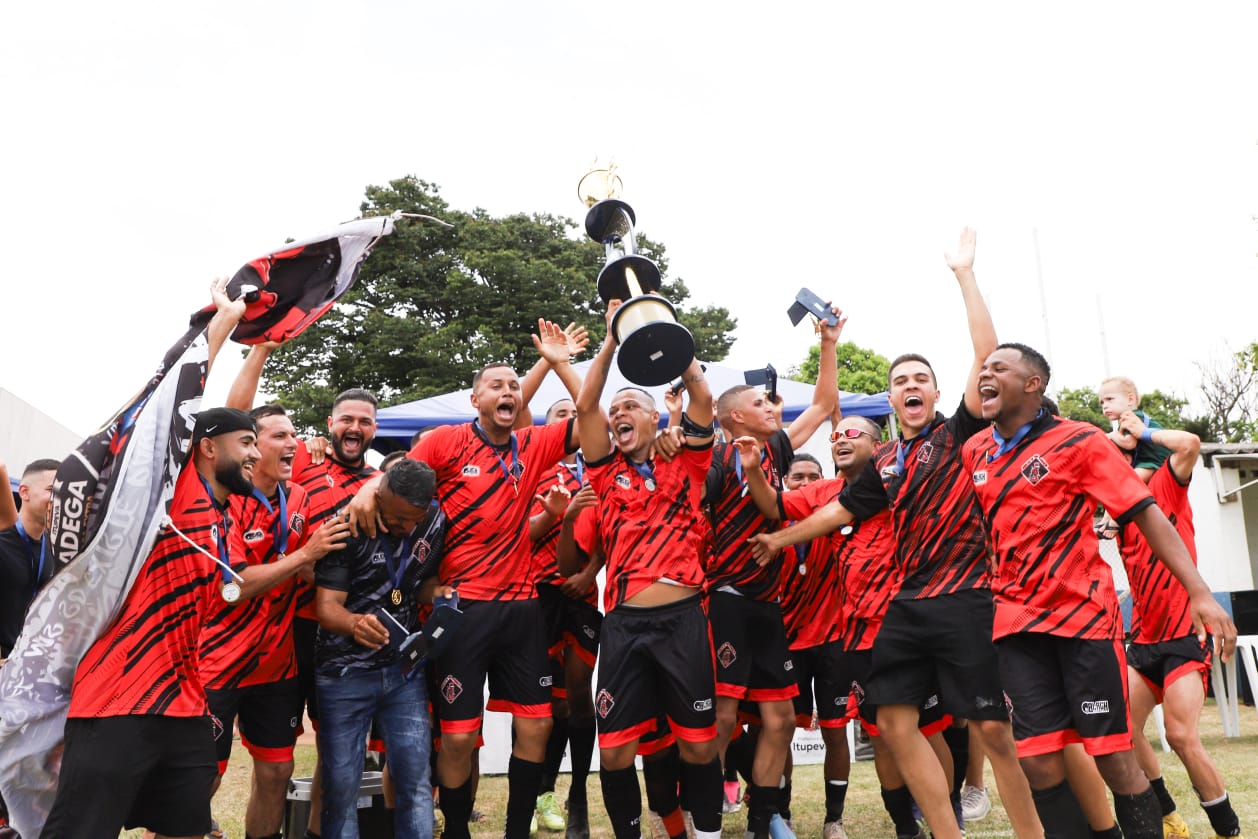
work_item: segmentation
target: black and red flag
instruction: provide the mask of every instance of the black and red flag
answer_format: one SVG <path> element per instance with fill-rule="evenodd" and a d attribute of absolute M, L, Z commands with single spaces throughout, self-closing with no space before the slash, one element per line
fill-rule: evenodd
<path fill-rule="evenodd" d="M 117 614 L 141 566 L 151 550 L 174 493 L 175 481 L 183 465 L 204 387 L 208 356 L 207 327 L 214 313 L 214 305 L 193 314 L 188 330 L 168 351 L 156 373 L 136 395 L 60 465 L 54 484 L 48 533 L 59 571 L 32 603 L 22 633 L 0 675 L 0 789 L 10 812 L 10 823 L 24 835 L 39 836 L 55 795 L 69 692 L 78 662 Z M 251 301 L 231 337 L 243 345 L 294 338 L 325 312 L 353 284 L 371 248 L 394 228 L 392 217 L 351 221 L 329 232 L 287 245 L 242 267 L 226 285 L 229 298 Z"/>

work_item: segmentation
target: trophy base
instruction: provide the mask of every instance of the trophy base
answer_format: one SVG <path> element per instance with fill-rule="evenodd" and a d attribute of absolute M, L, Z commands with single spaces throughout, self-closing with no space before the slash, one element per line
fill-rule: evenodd
<path fill-rule="evenodd" d="M 675 311 L 668 301 L 652 295 L 631 299 L 613 316 L 612 329 L 619 341 L 618 366 L 621 372 L 629 381 L 642 386 L 661 386 L 677 378 L 688 368 L 694 357 L 694 339 L 690 332 L 675 320 Z"/>

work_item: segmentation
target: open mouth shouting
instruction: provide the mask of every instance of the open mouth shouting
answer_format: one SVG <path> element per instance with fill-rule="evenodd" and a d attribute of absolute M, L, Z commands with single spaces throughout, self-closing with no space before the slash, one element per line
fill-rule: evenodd
<path fill-rule="evenodd" d="M 636 429 L 632 423 L 625 421 L 620 421 L 612 425 L 613 436 L 617 445 L 621 450 L 628 451 L 632 450 L 636 437 Z"/>

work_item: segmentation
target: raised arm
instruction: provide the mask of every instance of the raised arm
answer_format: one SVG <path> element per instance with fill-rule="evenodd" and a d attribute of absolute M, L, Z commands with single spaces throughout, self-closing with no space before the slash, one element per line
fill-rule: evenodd
<path fill-rule="evenodd" d="M 207 327 L 208 354 L 207 367 L 207 376 L 220 349 L 227 340 L 245 313 L 246 303 L 243 296 L 234 301 L 229 298 L 226 292 L 226 287 L 229 281 L 228 277 L 220 277 L 211 282 L 211 294 L 217 310 Z"/>
<path fill-rule="evenodd" d="M 687 394 L 687 406 L 682 415 L 681 425 L 689 446 L 702 446 L 712 441 L 714 429 L 713 397 L 702 366 L 697 359 L 693 359 L 682 376 Z"/>
<path fill-rule="evenodd" d="M 833 412 L 838 402 L 837 369 L 837 344 L 846 320 L 839 308 L 831 305 L 831 312 L 839 318 L 837 324 L 831 327 L 824 321 L 818 321 L 818 330 L 821 337 L 818 377 L 811 404 L 791 423 L 788 433 L 793 449 L 803 446 L 812 435 Z"/>
<path fill-rule="evenodd" d="M 577 410 L 577 428 L 583 454 L 587 462 L 597 462 L 607 457 L 611 451 L 611 443 L 607 431 L 607 418 L 599 405 L 615 351 L 615 337 L 610 325 L 613 314 L 622 303 L 618 300 L 611 300 L 608 305 L 607 318 L 607 335 L 592 363 L 575 399 Z"/>
<path fill-rule="evenodd" d="M 9 473 L 4 462 L 0 459 L 0 483 L 4 484 L 0 490 L 0 531 L 15 525 L 18 519 L 18 512 L 11 489 Z"/>
<path fill-rule="evenodd" d="M 974 416 L 981 416 L 981 402 L 978 391 L 978 375 L 983 364 L 998 344 L 995 328 L 985 302 L 978 287 L 973 269 L 976 243 L 976 232 L 967 226 L 962 231 L 955 252 L 946 255 L 947 264 L 954 274 L 961 291 L 966 311 L 968 327 L 974 353 L 973 365 L 967 380 L 964 398 L 967 411 Z"/>
<path fill-rule="evenodd" d="M 1214 635 L 1215 654 L 1221 654 L 1223 662 L 1231 659 L 1235 646 L 1237 631 L 1233 620 L 1215 599 L 1208 585 L 1201 576 L 1177 531 L 1158 507 L 1152 503 L 1138 513 L 1132 520 L 1140 529 L 1157 557 L 1186 589 L 1190 597 L 1190 609 L 1194 629 L 1200 642 L 1204 643 L 1208 631 Z"/>
<path fill-rule="evenodd" d="M 553 369 L 550 361 L 544 353 L 521 380 L 521 394 L 523 406 L 517 417 L 514 428 L 524 428 L 532 424 L 533 420 L 529 406 L 549 370 Z M 571 322 L 562 332 L 567 345 L 567 358 L 569 359 L 581 353 L 588 344 L 589 340 L 585 328 Z M 534 341 L 540 341 L 541 337 L 534 335 Z M 539 331 L 542 324 L 547 322 L 539 320 Z"/>
<path fill-rule="evenodd" d="M 263 368 L 267 359 L 273 350 L 281 345 L 277 342 L 266 342 L 252 346 L 228 393 L 225 406 L 248 412 L 252 408 Z"/>

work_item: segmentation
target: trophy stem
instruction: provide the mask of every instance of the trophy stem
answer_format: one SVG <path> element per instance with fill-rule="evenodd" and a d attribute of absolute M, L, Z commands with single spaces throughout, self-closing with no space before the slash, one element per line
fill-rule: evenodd
<path fill-rule="evenodd" d="M 634 230 L 634 219 L 625 208 L 621 208 L 619 211 L 626 225 L 627 233 L 622 240 L 623 253 L 632 255 L 638 253 L 636 242 L 636 236 Z"/>
<path fill-rule="evenodd" d="M 624 268 L 624 277 L 630 293 L 630 297 L 638 297 L 643 295 L 643 290 L 632 267 L 627 264 Z"/>

